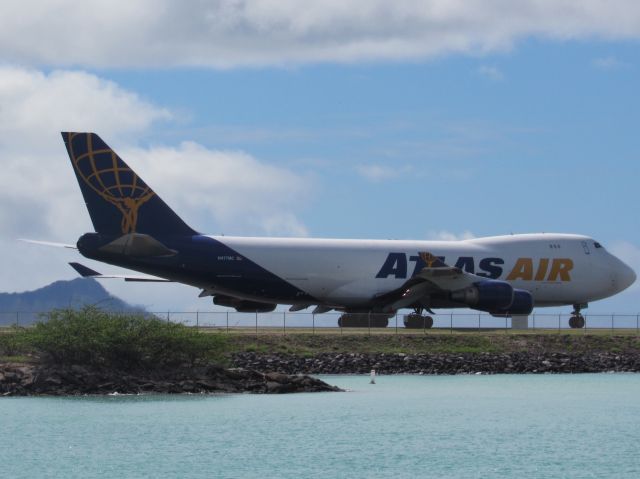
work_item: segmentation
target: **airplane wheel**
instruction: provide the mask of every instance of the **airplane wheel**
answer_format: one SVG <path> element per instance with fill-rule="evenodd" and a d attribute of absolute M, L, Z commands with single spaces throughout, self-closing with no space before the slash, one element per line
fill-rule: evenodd
<path fill-rule="evenodd" d="M 424 316 L 420 314 L 413 313 L 411 314 L 405 315 L 403 320 L 405 328 L 410 329 L 430 329 L 433 325 L 433 318 L 430 316 Z"/>
<path fill-rule="evenodd" d="M 434 322 L 432 317 L 430 316 L 425 316 L 424 320 L 425 322 L 425 328 L 428 329 L 432 328 Z"/>
<path fill-rule="evenodd" d="M 584 328 L 585 324 L 585 320 L 583 316 L 581 315 L 574 315 L 570 317 L 569 322 L 569 326 L 574 329 L 579 329 Z"/>

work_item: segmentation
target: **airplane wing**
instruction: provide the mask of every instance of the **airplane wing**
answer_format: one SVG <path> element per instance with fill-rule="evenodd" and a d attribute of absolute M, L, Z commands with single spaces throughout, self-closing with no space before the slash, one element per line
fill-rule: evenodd
<path fill-rule="evenodd" d="M 34 240 L 28 239 L 23 239 L 21 238 L 17 240 L 20 241 L 28 243 L 42 245 L 47 246 L 58 247 L 77 250 L 77 249 L 76 245 L 61 243 L 45 241 Z"/>
<path fill-rule="evenodd" d="M 152 276 L 117 275 L 104 275 L 82 264 L 74 262 L 70 262 L 69 265 L 81 275 L 79 276 L 97 279 L 124 279 L 125 281 L 142 282 L 173 282 L 169 280 Z"/>
<path fill-rule="evenodd" d="M 426 266 L 399 288 L 376 297 L 377 302 L 382 305 L 383 311 L 395 311 L 408 307 L 433 293 L 442 292 L 451 292 L 461 290 L 479 282 L 488 279 L 463 271 L 459 268 L 446 265 L 442 259 L 426 251 L 418 254 Z"/>

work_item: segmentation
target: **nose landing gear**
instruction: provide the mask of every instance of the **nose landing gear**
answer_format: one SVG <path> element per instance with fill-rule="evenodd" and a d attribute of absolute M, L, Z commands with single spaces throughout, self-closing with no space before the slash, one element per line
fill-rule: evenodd
<path fill-rule="evenodd" d="M 580 312 L 582 306 L 578 304 L 573 304 L 574 309 L 571 316 L 569 320 L 569 324 L 570 328 L 575 329 L 579 329 L 584 328 L 585 324 L 585 319 Z"/>

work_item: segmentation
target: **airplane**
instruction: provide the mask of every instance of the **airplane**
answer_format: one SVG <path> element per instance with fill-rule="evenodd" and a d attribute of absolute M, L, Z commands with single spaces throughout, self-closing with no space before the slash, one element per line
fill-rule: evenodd
<path fill-rule="evenodd" d="M 212 296 L 214 304 L 233 308 L 241 312 L 271 312 L 279 305 L 289 305 L 289 311 L 300 311 L 313 306 L 314 315 L 336 310 L 343 313 L 339 320 L 340 326 L 363 326 L 374 315 L 377 326 L 386 326 L 389 318 L 402 309 L 413 309 L 413 314 L 405 316 L 405 327 L 431 327 L 433 319 L 422 314 L 438 308 L 469 308 L 499 316 L 528 316 L 535 307 L 572 305 L 573 309 L 569 325 L 576 328 L 585 326 L 581 310 L 591 302 L 617 294 L 635 282 L 636 273 L 591 237 L 574 234 L 520 234 L 453 241 L 383 240 L 239 237 L 201 234 L 187 225 L 96 133 L 63 132 L 62 136 L 95 230 L 80 237 L 75 246 L 84 257 L 143 273 L 150 276 L 115 276 L 132 281 L 173 281 L 199 288 L 201 297 Z M 84 277 L 109 278 L 78 263 L 71 265 Z"/>

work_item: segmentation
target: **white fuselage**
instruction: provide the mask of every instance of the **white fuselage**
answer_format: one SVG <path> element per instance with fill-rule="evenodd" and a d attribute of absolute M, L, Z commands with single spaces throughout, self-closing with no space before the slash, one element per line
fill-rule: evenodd
<path fill-rule="evenodd" d="M 260 238 L 217 236 L 213 237 L 277 276 L 327 305 L 343 305 L 349 307 L 364 305 L 374 297 L 401 287 L 420 267 L 418 253 L 427 251 L 442 258 L 446 264 L 483 277 L 507 281 L 515 288 L 526 290 L 532 294 L 536 306 L 549 306 L 586 303 L 616 294 L 635 282 L 635 273 L 629 267 L 587 236 L 563 234 L 524 234 L 481 238 L 458 241 L 363 240 Z"/>

